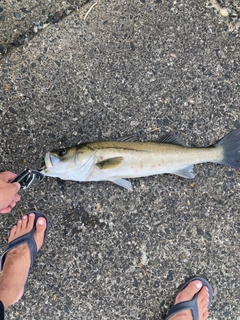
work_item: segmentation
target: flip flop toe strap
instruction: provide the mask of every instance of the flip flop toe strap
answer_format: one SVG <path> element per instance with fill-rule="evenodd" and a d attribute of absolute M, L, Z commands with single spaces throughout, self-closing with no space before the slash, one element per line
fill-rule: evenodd
<path fill-rule="evenodd" d="M 198 294 L 196 294 L 192 300 L 182 302 L 175 305 L 171 307 L 171 308 L 166 319 L 164 320 L 168 320 L 171 317 L 177 313 L 178 313 L 185 310 L 191 310 L 192 314 L 193 320 L 199 320 L 198 314 L 198 310 L 197 299 Z"/>

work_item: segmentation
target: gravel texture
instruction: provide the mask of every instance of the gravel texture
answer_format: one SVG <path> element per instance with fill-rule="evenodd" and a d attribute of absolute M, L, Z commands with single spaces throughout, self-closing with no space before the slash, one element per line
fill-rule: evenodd
<path fill-rule="evenodd" d="M 0 57 L 8 52 L 11 48 L 20 46 L 30 41 L 34 35 L 51 24 L 59 21 L 73 12 L 73 11 L 81 9 L 82 5 L 88 2 L 88 0 L 70 0 L 66 1 L 46 0 L 9 0 L 0 2 Z"/>
<path fill-rule="evenodd" d="M 234 128 L 239 127 L 240 73 L 240 44 L 236 18 L 230 30 L 229 19 L 204 1 L 113 1 L 102 0 L 95 5 L 86 17 L 87 12 L 95 2 L 90 2 L 79 11 L 75 11 L 64 19 L 36 33 L 32 40 L 6 54 L 0 62 L 0 129 L 1 133 L 0 156 L 2 170 L 12 170 L 19 173 L 26 167 L 41 168 L 44 153 L 52 149 L 87 141 L 116 139 L 124 135 L 137 132 L 142 140 L 156 140 L 163 132 L 176 131 L 188 145 L 206 146 L 214 143 Z M 240 171 L 211 163 L 195 166 L 195 180 L 188 180 L 169 175 L 132 179 L 133 192 L 129 192 L 109 182 L 83 183 L 47 178 L 41 183 L 35 183 L 30 189 L 21 192 L 22 201 L 10 214 L 1 216 L 1 250 L 5 247 L 8 230 L 24 212 L 36 209 L 46 212 L 51 220 L 50 233 L 30 275 L 26 293 L 22 299 L 7 311 L 6 319 L 70 319 L 164 319 L 179 285 L 192 275 L 203 275 L 213 285 L 214 297 L 209 319 L 239 319 L 239 238 L 240 230 L 239 211 Z"/>

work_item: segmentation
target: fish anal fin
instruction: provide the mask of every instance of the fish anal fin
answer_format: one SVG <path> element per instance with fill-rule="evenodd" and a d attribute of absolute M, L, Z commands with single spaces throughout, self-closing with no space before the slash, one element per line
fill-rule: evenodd
<path fill-rule="evenodd" d="M 184 178 L 193 179 L 195 176 L 193 172 L 193 165 L 189 165 L 189 166 L 182 168 L 176 171 L 170 173 L 183 177 Z"/>
<path fill-rule="evenodd" d="M 123 157 L 115 157 L 107 159 L 106 159 L 95 164 L 99 167 L 99 169 L 103 170 L 110 169 L 117 167 L 123 160 Z"/>
<path fill-rule="evenodd" d="M 134 133 L 134 134 L 126 136 L 120 137 L 122 138 L 117 139 L 117 141 L 124 142 L 135 142 L 139 141 L 138 137 L 136 133 Z"/>
<path fill-rule="evenodd" d="M 132 191 L 132 184 L 127 180 L 120 178 L 119 179 L 111 180 L 110 181 L 130 191 Z"/>
<path fill-rule="evenodd" d="M 175 144 L 176 145 L 185 146 L 185 144 L 183 140 L 178 136 L 177 136 L 172 132 L 169 133 L 159 138 L 158 142 L 161 143 Z"/>

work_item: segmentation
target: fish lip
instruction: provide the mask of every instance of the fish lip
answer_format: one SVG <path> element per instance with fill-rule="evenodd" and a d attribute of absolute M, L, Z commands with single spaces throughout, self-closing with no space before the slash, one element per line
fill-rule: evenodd
<path fill-rule="evenodd" d="M 52 168 L 53 166 L 50 152 L 47 152 L 45 155 L 44 162 L 45 160 L 45 165 L 44 170 L 46 170 L 48 168 Z"/>

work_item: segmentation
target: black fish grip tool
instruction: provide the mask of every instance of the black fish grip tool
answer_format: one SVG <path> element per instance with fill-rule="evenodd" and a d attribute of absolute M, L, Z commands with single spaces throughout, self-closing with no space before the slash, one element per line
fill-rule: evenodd
<path fill-rule="evenodd" d="M 20 183 L 21 187 L 21 189 L 25 189 L 29 188 L 32 183 L 36 180 L 41 181 L 44 179 L 45 175 L 40 172 L 37 170 L 32 170 L 27 168 L 19 174 L 15 179 L 10 182 L 12 183 L 16 182 Z"/>

